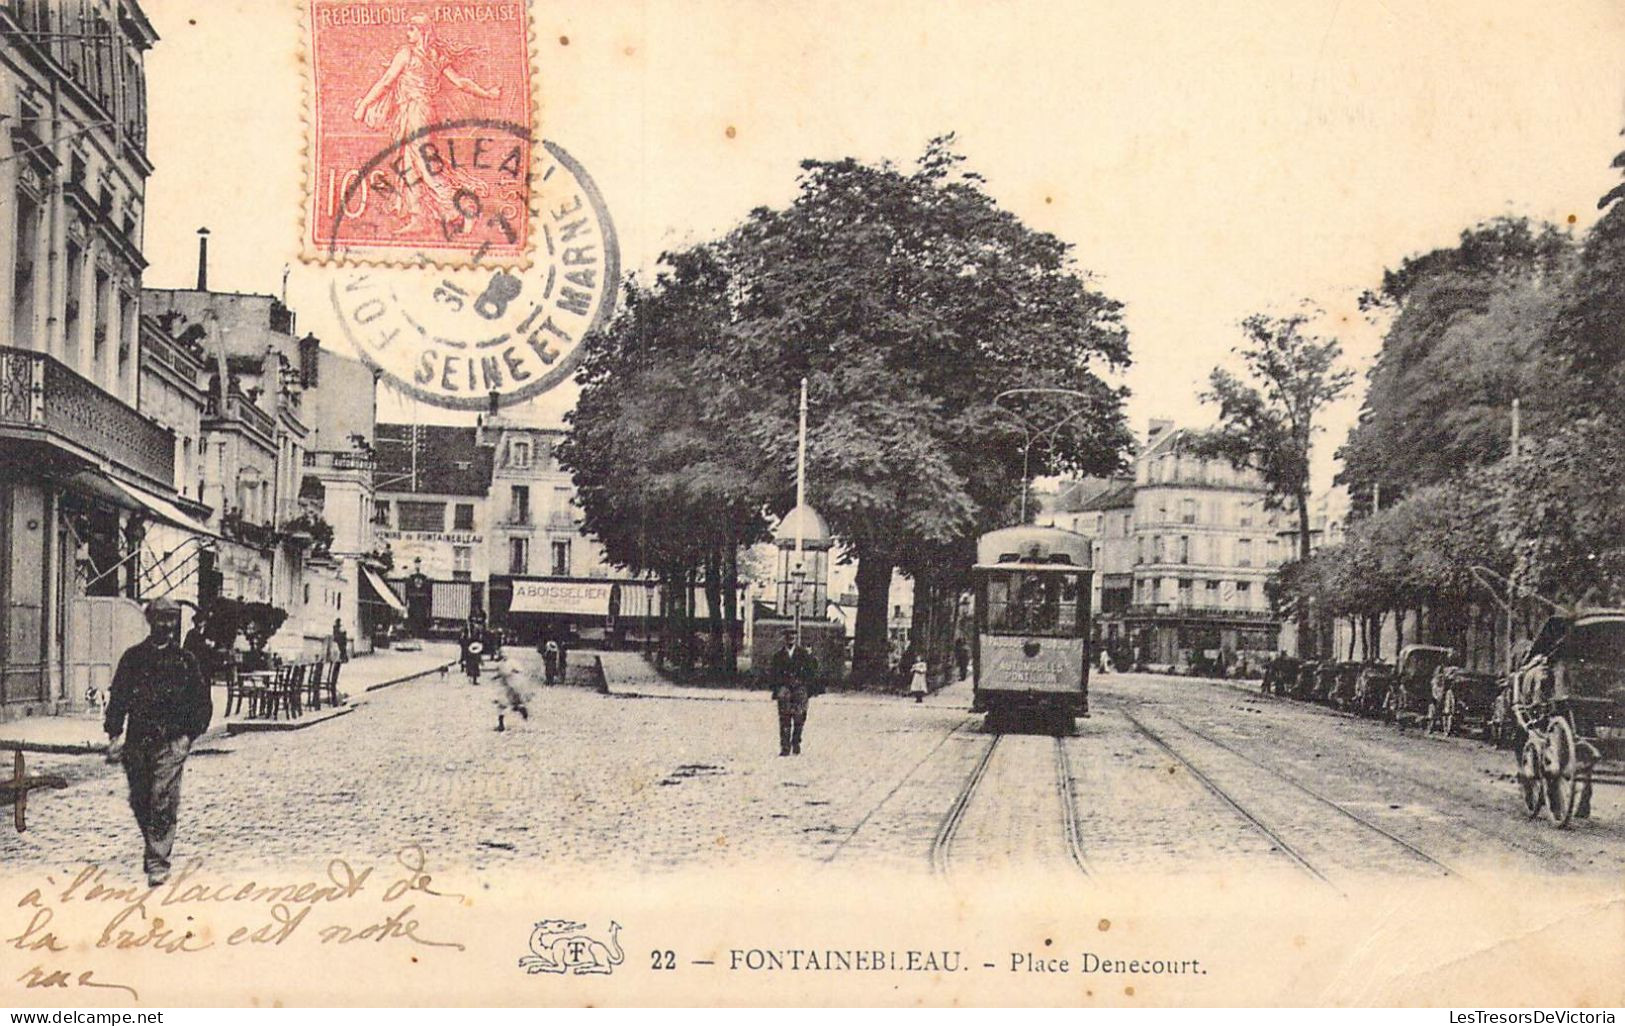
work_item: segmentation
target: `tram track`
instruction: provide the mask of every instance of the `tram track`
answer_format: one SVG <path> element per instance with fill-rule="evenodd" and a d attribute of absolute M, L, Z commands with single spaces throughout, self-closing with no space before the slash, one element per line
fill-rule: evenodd
<path fill-rule="evenodd" d="M 1300 781 L 1220 740 L 1174 716 L 1164 713 L 1165 717 L 1189 733 L 1280 779 L 1297 790 L 1352 821 L 1381 836 L 1423 861 L 1433 866 L 1446 875 L 1460 877 L 1461 873 L 1450 865 L 1394 833 L 1353 811 L 1337 801 L 1306 785 Z"/>
<path fill-rule="evenodd" d="M 983 803 L 1014 800 L 1014 795 L 985 794 L 987 782 L 998 751 L 1010 752 L 1011 746 L 1004 743 L 1006 734 L 994 735 L 964 780 L 941 820 L 931 843 L 928 856 L 932 871 L 939 875 L 952 873 L 956 851 L 964 846 L 963 828 L 972 811 L 990 812 Z M 1051 736 L 1051 749 L 1048 760 L 1054 775 L 1051 792 L 1059 806 L 1058 815 L 1054 817 L 1059 822 L 1065 861 L 1086 877 L 1090 872 L 1077 811 L 1075 787 L 1069 759 L 1060 736 Z M 1049 816 L 1040 816 L 1033 829 L 1048 830 Z M 1014 853 L 1007 850 L 997 853 L 1010 858 Z"/>
<path fill-rule="evenodd" d="M 1120 710 L 1125 719 L 1141 734 L 1184 767 L 1188 773 L 1212 794 L 1246 821 L 1303 872 L 1329 886 L 1338 889 L 1331 881 L 1312 861 L 1239 801 L 1228 791 L 1158 734 L 1126 710 Z"/>

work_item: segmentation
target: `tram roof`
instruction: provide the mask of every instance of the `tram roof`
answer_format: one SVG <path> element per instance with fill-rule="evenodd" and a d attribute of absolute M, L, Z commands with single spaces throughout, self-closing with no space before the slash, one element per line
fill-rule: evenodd
<path fill-rule="evenodd" d="M 1091 539 L 1085 535 L 1058 527 L 1018 526 L 989 532 L 979 539 L 977 550 L 977 569 L 1092 570 Z"/>

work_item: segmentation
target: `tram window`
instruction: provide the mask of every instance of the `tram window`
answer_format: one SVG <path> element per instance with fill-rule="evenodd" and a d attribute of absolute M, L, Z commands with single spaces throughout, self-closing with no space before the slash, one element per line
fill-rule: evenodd
<path fill-rule="evenodd" d="M 987 626 L 989 633 L 1049 636 L 1074 636 L 1077 630 L 1078 577 L 1068 573 L 1019 571 L 989 573 L 987 588 L 988 609 Z"/>

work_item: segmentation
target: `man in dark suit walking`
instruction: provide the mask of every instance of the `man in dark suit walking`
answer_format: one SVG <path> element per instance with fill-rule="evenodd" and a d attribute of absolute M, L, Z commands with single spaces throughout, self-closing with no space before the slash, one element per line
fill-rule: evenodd
<path fill-rule="evenodd" d="M 109 738 L 108 760 L 122 759 L 129 788 L 129 802 L 144 839 L 143 868 L 152 887 L 167 880 L 175 835 L 183 767 L 194 740 L 206 730 L 212 717 L 212 697 L 194 656 L 179 646 L 181 609 L 169 599 L 156 599 L 146 607 L 150 636 L 127 650 L 120 660 L 111 685 L 104 726 Z"/>
<path fill-rule="evenodd" d="M 794 635 L 788 635 L 784 646 L 774 656 L 770 670 L 774 698 L 777 703 L 781 746 L 780 756 L 799 755 L 810 698 L 814 690 L 817 667 L 816 660 L 805 646 L 797 643 Z"/>

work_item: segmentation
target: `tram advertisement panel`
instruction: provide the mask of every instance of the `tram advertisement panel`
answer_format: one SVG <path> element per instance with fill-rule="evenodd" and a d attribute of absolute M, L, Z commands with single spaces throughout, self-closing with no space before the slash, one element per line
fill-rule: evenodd
<path fill-rule="evenodd" d="M 977 686 L 982 690 L 1038 691 L 1075 693 L 1081 690 L 1085 640 L 1081 638 L 1032 638 L 984 634 L 979 641 L 984 672 Z"/>

